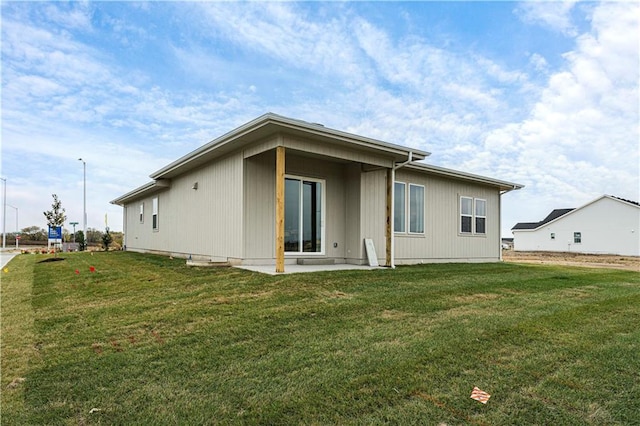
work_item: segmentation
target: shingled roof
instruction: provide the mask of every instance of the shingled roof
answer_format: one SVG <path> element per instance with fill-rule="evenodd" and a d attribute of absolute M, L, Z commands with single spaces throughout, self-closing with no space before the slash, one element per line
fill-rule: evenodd
<path fill-rule="evenodd" d="M 536 229 L 541 226 L 545 225 L 545 224 L 562 216 L 574 210 L 574 208 L 567 208 L 563 209 L 556 209 L 551 212 L 546 218 L 541 221 L 537 222 L 527 222 L 517 223 L 511 230 L 517 230 Z"/>

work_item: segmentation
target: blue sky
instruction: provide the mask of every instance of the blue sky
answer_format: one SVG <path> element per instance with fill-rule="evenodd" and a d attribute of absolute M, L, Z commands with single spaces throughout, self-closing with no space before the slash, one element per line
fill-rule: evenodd
<path fill-rule="evenodd" d="M 507 237 L 516 221 L 539 221 L 553 208 L 578 207 L 606 193 L 640 202 L 639 111 L 639 59 L 640 7 L 637 2 L 282 2 L 260 3 L 204 2 L 2 2 L 2 177 L 7 178 L 7 203 L 19 208 L 19 227 L 47 225 L 42 212 L 51 208 L 51 193 L 58 193 L 70 221 L 82 222 L 82 157 L 87 163 L 87 199 L 88 227 L 103 229 L 105 213 L 113 230 L 122 230 L 122 210 L 108 201 L 149 181 L 149 174 L 216 137 L 264 113 L 271 112 L 431 152 L 428 163 L 524 184 L 526 188 L 503 196 L 502 234 Z M 7 232 L 15 231 L 15 210 L 8 208 Z"/>

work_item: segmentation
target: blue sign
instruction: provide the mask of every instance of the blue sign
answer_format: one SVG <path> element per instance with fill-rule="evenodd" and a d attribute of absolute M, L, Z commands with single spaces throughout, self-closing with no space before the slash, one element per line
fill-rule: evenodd
<path fill-rule="evenodd" d="M 62 238 L 62 227 L 60 226 L 55 227 L 49 226 L 48 233 L 48 239 L 53 240 L 61 240 Z"/>

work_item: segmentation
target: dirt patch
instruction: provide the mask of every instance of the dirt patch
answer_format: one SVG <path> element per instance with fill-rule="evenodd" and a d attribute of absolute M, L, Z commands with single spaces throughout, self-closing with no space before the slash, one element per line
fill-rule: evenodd
<path fill-rule="evenodd" d="M 552 264 L 574 266 L 630 270 L 640 272 L 640 257 L 613 255 L 583 254 L 579 253 L 559 252 L 522 252 L 510 250 L 503 252 L 503 258 L 504 262 L 521 263 Z"/>

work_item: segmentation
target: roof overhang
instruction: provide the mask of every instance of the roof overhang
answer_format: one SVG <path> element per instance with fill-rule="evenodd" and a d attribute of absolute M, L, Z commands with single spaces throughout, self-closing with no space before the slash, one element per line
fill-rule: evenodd
<path fill-rule="evenodd" d="M 405 165 L 404 168 L 424 173 L 456 179 L 489 186 L 496 187 L 503 193 L 524 188 L 524 185 L 520 184 L 496 179 L 479 175 L 472 174 L 442 167 L 420 163 L 412 163 Z"/>
<path fill-rule="evenodd" d="M 160 180 L 153 181 L 141 186 L 136 189 L 125 194 L 109 202 L 109 203 L 124 206 L 128 202 L 151 194 L 170 187 L 170 182 L 165 179 L 158 179 Z"/>
<path fill-rule="evenodd" d="M 286 134 L 305 138 L 318 142 L 343 146 L 368 152 L 373 152 L 389 157 L 395 161 L 404 161 L 411 155 L 414 160 L 421 160 L 429 156 L 429 152 L 393 144 L 325 127 L 321 125 L 288 118 L 271 113 L 267 113 L 219 137 L 151 174 L 151 179 L 171 178 L 209 162 L 214 159 L 237 150 L 242 147 L 277 134 Z"/>

